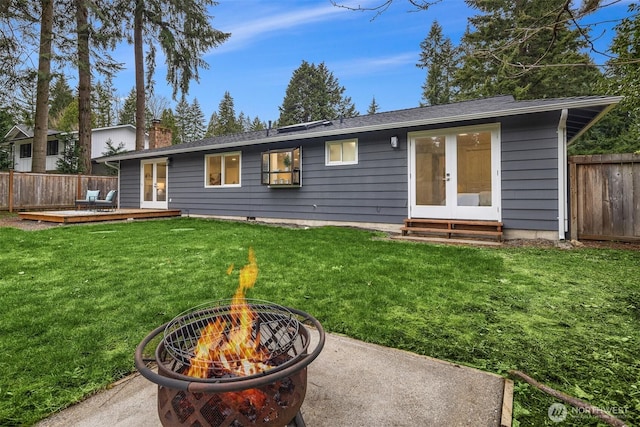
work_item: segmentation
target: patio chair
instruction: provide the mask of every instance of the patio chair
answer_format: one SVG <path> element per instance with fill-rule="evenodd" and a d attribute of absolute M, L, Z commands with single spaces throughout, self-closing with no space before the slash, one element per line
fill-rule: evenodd
<path fill-rule="evenodd" d="M 104 200 L 99 200 L 99 199 L 95 201 L 95 207 L 101 210 L 112 210 L 117 208 L 117 190 L 110 190 Z"/>
<path fill-rule="evenodd" d="M 85 199 L 75 200 L 75 205 L 76 209 L 81 208 L 79 207 L 86 208 L 91 207 L 95 205 L 96 200 L 99 198 L 100 190 L 88 190 Z"/>

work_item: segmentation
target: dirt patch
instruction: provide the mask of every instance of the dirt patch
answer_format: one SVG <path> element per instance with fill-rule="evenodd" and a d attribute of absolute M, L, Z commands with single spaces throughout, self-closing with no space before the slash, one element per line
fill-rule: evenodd
<path fill-rule="evenodd" d="M 0 214 L 0 227 L 9 227 L 21 229 L 27 231 L 33 231 L 47 229 L 59 226 L 59 224 L 47 222 L 26 220 L 21 219 L 18 215 L 6 214 L 2 213 L 4 214 Z"/>
<path fill-rule="evenodd" d="M 560 242 L 540 239 L 527 240 L 523 239 L 506 240 L 503 245 L 507 247 L 528 247 L 551 248 L 555 247 L 563 249 L 570 249 L 591 248 L 606 249 L 631 250 L 640 251 L 640 242 L 599 241 L 592 241 L 588 240 L 578 241 L 568 241 Z"/>

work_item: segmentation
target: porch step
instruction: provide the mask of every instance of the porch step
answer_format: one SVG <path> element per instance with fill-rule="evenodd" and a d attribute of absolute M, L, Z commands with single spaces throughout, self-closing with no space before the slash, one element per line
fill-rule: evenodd
<path fill-rule="evenodd" d="M 502 229 L 503 223 L 496 221 L 454 220 L 434 219 L 412 218 L 408 218 L 404 220 L 404 225 L 401 229 L 403 236 L 407 236 L 409 233 L 446 235 L 449 239 L 453 235 L 460 236 L 479 237 L 494 238 L 501 242 L 503 233 Z"/>

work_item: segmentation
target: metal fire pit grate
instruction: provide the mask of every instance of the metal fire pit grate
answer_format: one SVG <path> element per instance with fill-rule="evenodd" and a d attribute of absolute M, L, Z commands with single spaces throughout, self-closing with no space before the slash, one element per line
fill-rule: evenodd
<path fill-rule="evenodd" d="M 166 325 L 163 339 L 164 349 L 177 361 L 186 366 L 190 366 L 194 357 L 198 340 L 208 324 L 214 320 L 222 320 L 226 325 L 224 331 L 225 336 L 229 337 L 237 328 L 237 319 L 244 314 L 240 310 L 241 306 L 232 304 L 231 300 L 222 300 L 217 302 L 205 304 L 191 309 L 179 315 Z M 245 300 L 246 304 L 254 314 L 252 329 L 252 339 L 259 341 L 260 348 L 269 356 L 261 362 L 267 365 L 277 366 L 282 363 L 283 357 L 296 343 L 300 344 L 299 335 L 300 322 L 290 310 L 284 307 L 271 303 L 254 300 Z M 237 359 L 228 361 L 242 363 L 244 359 Z"/>
<path fill-rule="evenodd" d="M 214 367 L 207 367 L 207 379 L 184 375 L 194 356 L 201 332 L 211 323 L 222 319 L 228 325 L 233 324 L 238 310 L 228 300 L 197 307 L 187 311 L 166 324 L 158 327 L 140 342 L 135 351 L 135 366 L 143 376 L 158 385 L 158 415 L 163 426 L 168 427 L 268 427 L 305 427 L 300 409 L 306 393 L 307 375 L 307 366 L 318 357 L 324 345 L 325 335 L 321 323 L 309 314 L 294 308 L 285 308 L 272 303 L 251 300 L 247 302 L 252 311 L 250 340 L 262 350 L 260 355 L 266 355 L 269 368 L 263 372 L 245 376 L 228 372 L 218 377 L 219 371 Z M 145 349 L 153 341 L 157 342 L 153 358 L 144 357 Z M 214 336 L 220 338 L 220 334 L 230 334 L 234 332 L 233 327 L 217 328 Z M 146 364 L 154 361 L 157 366 L 157 373 Z M 214 366 L 219 356 L 210 354 Z"/>

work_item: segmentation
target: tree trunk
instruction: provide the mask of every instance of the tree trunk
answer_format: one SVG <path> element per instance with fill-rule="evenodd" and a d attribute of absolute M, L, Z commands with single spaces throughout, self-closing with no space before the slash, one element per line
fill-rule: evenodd
<path fill-rule="evenodd" d="M 49 91 L 51 76 L 52 35 L 53 21 L 53 0 L 41 0 L 42 9 L 39 54 L 37 82 L 36 97 L 36 107 L 34 133 L 32 149 L 32 163 L 31 172 L 44 173 L 46 170 L 46 152 L 48 128 L 48 113 Z"/>
<path fill-rule="evenodd" d="M 145 141 L 145 95 L 144 72 L 143 37 L 143 12 L 144 4 L 142 0 L 137 0 L 134 15 L 134 45 L 135 67 L 136 99 L 136 112 L 135 116 L 136 134 L 136 150 L 140 150 L 144 149 Z"/>
<path fill-rule="evenodd" d="M 84 0 L 76 0 L 76 12 L 78 55 L 78 73 L 79 77 L 78 94 L 79 127 L 78 134 L 79 156 L 80 154 L 79 164 L 81 171 L 86 174 L 91 174 L 92 165 L 91 160 L 91 87 L 89 40 L 88 11 Z"/>

